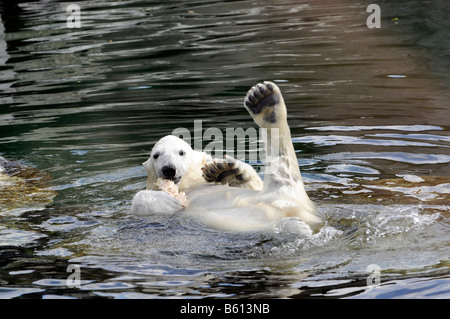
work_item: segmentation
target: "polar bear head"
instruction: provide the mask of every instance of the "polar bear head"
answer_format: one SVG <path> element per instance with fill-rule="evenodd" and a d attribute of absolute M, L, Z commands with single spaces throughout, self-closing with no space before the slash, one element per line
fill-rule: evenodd
<path fill-rule="evenodd" d="M 196 183 L 203 181 L 201 167 L 206 163 L 207 155 L 202 152 L 194 151 L 188 143 L 181 139 L 171 134 L 160 139 L 154 146 L 151 152 L 149 159 L 143 163 L 143 165 L 148 174 L 147 185 L 147 189 L 152 190 L 157 190 L 155 183 L 158 178 L 168 179 L 173 181 L 181 189 L 189 187 Z"/>

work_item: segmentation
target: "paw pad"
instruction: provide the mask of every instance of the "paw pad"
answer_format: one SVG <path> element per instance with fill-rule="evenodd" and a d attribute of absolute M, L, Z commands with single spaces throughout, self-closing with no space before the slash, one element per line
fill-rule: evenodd
<path fill-rule="evenodd" d="M 279 96 L 275 93 L 274 84 L 266 81 L 267 82 L 259 83 L 251 88 L 247 93 L 244 103 L 245 107 L 252 113 L 257 114 L 261 113 L 265 108 L 270 107 L 276 105 L 279 101 Z"/>
<path fill-rule="evenodd" d="M 229 182 L 235 176 L 238 180 L 243 179 L 239 174 L 239 169 L 237 163 L 232 157 L 226 156 L 224 159 L 214 159 L 214 161 L 205 165 L 202 169 L 203 173 L 203 177 L 206 181 L 220 183 L 224 184 Z"/>

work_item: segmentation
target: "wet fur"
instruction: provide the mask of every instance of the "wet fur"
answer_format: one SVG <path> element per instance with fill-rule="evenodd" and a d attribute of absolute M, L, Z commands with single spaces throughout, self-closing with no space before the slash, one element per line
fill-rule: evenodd
<path fill-rule="evenodd" d="M 179 185 L 180 188 L 192 202 L 183 213 L 193 216 L 207 226 L 226 231 L 258 231 L 272 229 L 306 235 L 312 235 L 312 227 L 321 221 L 313 204 L 306 193 L 299 169 L 296 155 L 292 144 L 285 103 L 279 89 L 273 82 L 264 82 L 256 85 L 249 90 L 243 104 L 259 127 L 267 129 L 266 146 L 269 155 L 266 160 L 264 181 L 262 181 L 250 165 L 231 158 L 225 159 L 211 159 L 207 154 L 187 148 L 189 156 L 178 164 L 176 155 L 164 157 L 184 169 Z M 133 213 L 140 215 L 147 215 L 157 211 L 165 213 L 180 211 L 173 202 L 163 198 L 153 185 L 158 175 L 158 166 L 151 157 L 143 164 L 148 173 L 147 190 L 139 192 L 133 200 Z M 187 147 L 178 138 L 172 136 L 164 138 L 157 143 L 152 151 L 161 147 L 176 153 L 169 144 Z M 166 200 L 168 204 L 167 210 L 161 209 L 161 205 Z M 156 205 L 158 209 L 151 207 Z"/>

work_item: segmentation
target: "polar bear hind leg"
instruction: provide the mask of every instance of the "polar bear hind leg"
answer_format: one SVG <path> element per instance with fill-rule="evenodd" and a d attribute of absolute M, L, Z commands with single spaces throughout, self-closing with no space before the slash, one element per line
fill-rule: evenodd
<path fill-rule="evenodd" d="M 234 193 L 230 208 L 247 211 L 246 215 L 239 213 L 238 218 L 247 220 L 246 225 L 251 228 L 249 222 L 257 220 L 261 225 L 266 224 L 285 231 L 292 231 L 304 234 L 311 234 L 311 226 L 320 224 L 321 219 L 317 214 L 315 206 L 306 193 L 300 172 L 297 157 L 292 142 L 290 130 L 287 120 L 287 110 L 279 88 L 273 82 L 264 82 L 253 86 L 248 92 L 244 101 L 244 105 L 258 126 L 266 132 L 265 140 L 266 150 L 264 181 L 262 181 L 251 166 L 230 157 L 223 159 L 214 159 L 203 167 L 203 177 L 207 182 L 231 186 L 235 191 L 237 187 L 250 189 L 257 192 L 249 194 L 245 192 Z M 222 226 L 226 224 L 223 219 L 234 220 L 235 216 L 226 211 L 215 214 L 209 214 L 207 224 L 211 223 L 214 215 Z M 257 187 L 251 187 L 251 180 L 259 183 Z"/>
<path fill-rule="evenodd" d="M 290 131 L 287 121 L 287 112 L 284 100 L 278 87 L 273 82 L 264 82 L 253 86 L 248 92 L 245 98 L 244 105 L 254 120 L 256 124 L 262 128 L 266 129 L 267 135 L 265 139 L 266 149 L 266 160 L 264 186 L 264 190 L 271 191 L 281 188 L 290 188 L 290 191 L 303 188 L 302 180 L 295 151 L 292 143 Z"/>
<path fill-rule="evenodd" d="M 289 211 L 289 215 L 299 217 L 304 221 L 308 223 L 318 223 L 320 219 L 316 212 L 315 206 L 306 193 L 300 172 L 297 157 L 292 142 L 290 130 L 287 120 L 287 110 L 280 90 L 276 84 L 267 81 L 253 86 L 248 92 L 244 101 L 244 106 L 248 111 L 256 124 L 262 128 L 266 129 L 267 135 L 265 139 L 266 149 L 266 159 L 263 188 L 261 198 L 270 197 L 275 194 L 281 199 L 280 204 L 275 205 L 275 201 L 271 203 L 278 207 L 283 210 Z"/>

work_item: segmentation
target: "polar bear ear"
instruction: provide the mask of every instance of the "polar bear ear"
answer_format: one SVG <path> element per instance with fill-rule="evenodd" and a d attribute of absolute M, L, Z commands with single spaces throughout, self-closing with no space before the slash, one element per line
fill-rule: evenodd
<path fill-rule="evenodd" d="M 142 164 L 146 171 L 148 175 L 146 187 L 147 190 L 157 190 L 157 188 L 155 184 L 157 180 L 158 177 L 156 171 L 154 167 L 152 158 L 150 157 L 148 160 L 143 163 Z"/>

